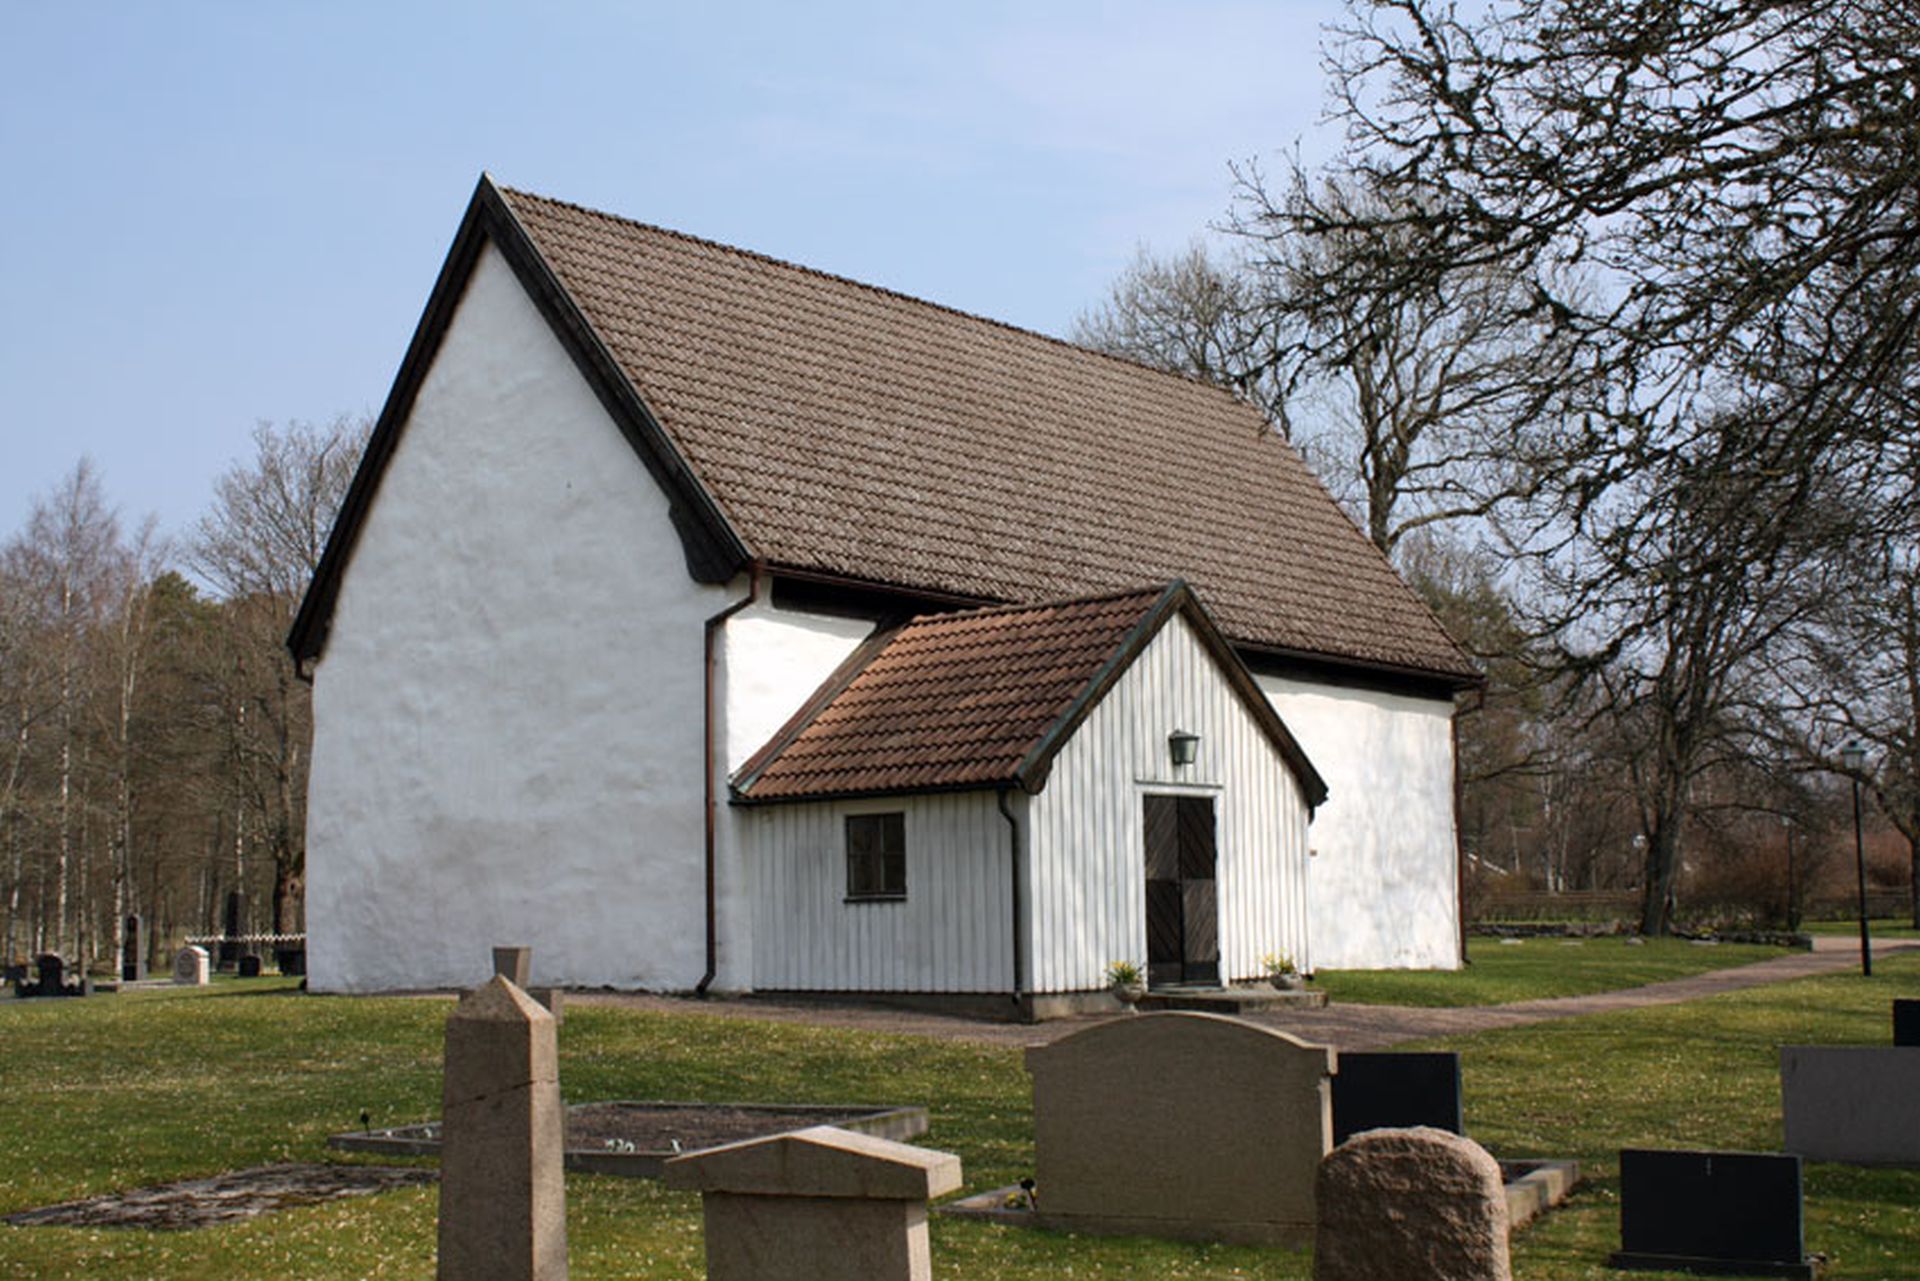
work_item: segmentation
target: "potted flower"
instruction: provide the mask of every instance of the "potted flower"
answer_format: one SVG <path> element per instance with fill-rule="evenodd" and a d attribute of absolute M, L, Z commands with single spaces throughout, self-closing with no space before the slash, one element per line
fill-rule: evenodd
<path fill-rule="evenodd" d="M 1106 973 L 1110 988 L 1116 999 L 1126 1006 L 1131 1007 L 1145 995 L 1146 988 L 1140 968 L 1130 961 L 1118 960 L 1109 964 Z"/>
<path fill-rule="evenodd" d="M 1266 954 L 1261 960 L 1269 982 L 1275 989 L 1287 991 L 1298 990 L 1302 985 L 1303 979 L 1290 955 L 1285 950 Z"/>

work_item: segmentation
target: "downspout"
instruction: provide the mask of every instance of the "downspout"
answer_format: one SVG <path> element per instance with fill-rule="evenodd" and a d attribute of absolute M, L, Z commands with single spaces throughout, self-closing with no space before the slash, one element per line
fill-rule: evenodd
<path fill-rule="evenodd" d="M 1010 836 L 1010 886 L 1013 981 L 1011 999 L 1017 1010 L 1024 998 L 1026 961 L 1022 922 L 1023 900 L 1021 876 L 1021 835 L 1018 820 L 1009 806 L 1010 788 L 1002 787 L 997 792 L 999 811 L 1008 824 Z"/>
<path fill-rule="evenodd" d="M 1456 905 L 1459 961 L 1464 968 L 1472 964 L 1468 951 L 1469 924 L 1467 918 L 1467 882 L 1468 878 L 1467 855 L 1462 827 L 1462 806 L 1464 787 L 1460 766 L 1460 717 L 1484 710 L 1486 698 L 1485 686 L 1474 689 L 1475 700 L 1471 706 L 1462 707 L 1457 704 L 1450 720 L 1453 816 L 1456 850 Z"/>
<path fill-rule="evenodd" d="M 756 602 L 760 586 L 761 566 L 757 560 L 749 564 L 749 590 L 745 597 L 714 614 L 704 622 L 704 860 L 705 922 L 705 970 L 694 990 L 696 996 L 705 996 L 717 973 L 716 840 L 717 810 L 715 723 L 715 659 L 716 641 L 726 623 L 732 616 Z"/>

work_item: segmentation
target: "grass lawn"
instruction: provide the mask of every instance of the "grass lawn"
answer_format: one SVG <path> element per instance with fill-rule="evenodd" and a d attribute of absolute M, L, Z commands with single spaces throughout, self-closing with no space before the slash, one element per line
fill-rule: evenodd
<path fill-rule="evenodd" d="M 1870 940 L 1885 938 L 1899 938 L 1908 939 L 1920 937 L 1920 930 L 1916 930 L 1907 918 L 1875 919 L 1869 919 L 1869 930 Z M 1802 926 L 1803 932 L 1819 935 L 1832 935 L 1858 937 L 1858 920 L 1805 921 Z"/>
<path fill-rule="evenodd" d="M 1507 942 L 1478 935 L 1469 940 L 1470 965 L 1458 971 L 1319 971 L 1313 983 L 1337 1002 L 1423 1006 L 1473 1006 L 1619 990 L 1786 955 L 1781 948 L 1741 944 L 1700 944 L 1678 939 L 1650 939 L 1633 946 L 1618 936 L 1586 939 L 1532 938 Z"/>
<path fill-rule="evenodd" d="M 439 1041 L 445 1001 L 303 997 L 274 979 L 71 1002 L 0 1002 L 0 1213 L 124 1187 L 277 1160 L 348 1159 L 323 1148 L 326 1133 L 355 1125 L 363 1107 L 381 1124 L 423 1119 L 437 1113 Z M 1776 1048 L 1781 1041 L 1886 1042 L 1890 997 L 1920 994 L 1920 956 L 1891 957 L 1871 981 L 1843 974 L 1666 1007 L 1476 1035 L 1446 1043 L 1465 1052 L 1468 1128 L 1498 1156 L 1573 1155 L 1595 1178 L 1570 1204 L 1515 1239 L 1519 1281 L 1609 1277 L 1603 1256 L 1617 1241 L 1616 1148 L 1631 1144 L 1767 1149 L 1780 1143 Z M 723 1101 L 927 1102 L 933 1118 L 925 1143 L 961 1154 L 969 1190 L 1004 1184 L 1030 1171 L 1030 1094 L 1015 1050 L 841 1031 L 573 1006 L 562 1031 L 563 1083 L 568 1099 L 677 1098 Z M 0 1277 L 428 1277 L 432 1273 L 435 1193 L 430 1187 L 269 1215 L 244 1224 L 180 1233 L 0 1227 Z M 1058 1236 L 935 1219 L 936 1274 L 950 1278 L 1308 1277 L 1304 1253 Z M 698 1200 L 648 1182 L 568 1176 L 572 1276 L 697 1279 L 702 1273 Z M 1879 1278 L 1920 1273 L 1920 1171 L 1859 1171 L 1826 1165 L 1808 1167 L 1808 1246 L 1832 1257 L 1832 1278 Z"/>

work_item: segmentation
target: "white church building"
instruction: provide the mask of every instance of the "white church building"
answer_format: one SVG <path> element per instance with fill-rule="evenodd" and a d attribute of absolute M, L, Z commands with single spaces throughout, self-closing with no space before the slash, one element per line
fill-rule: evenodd
<path fill-rule="evenodd" d="M 746 252 L 482 181 L 461 224 L 288 642 L 315 695 L 306 882 L 309 980 L 314 990 L 369 991 L 471 984 L 494 944 L 531 945 L 539 983 L 631 989 L 910 994 L 1035 1008 L 1102 987 L 1109 962 L 1132 959 L 1158 984 L 1249 980 L 1266 952 L 1286 950 L 1305 968 L 1451 967 L 1459 963 L 1461 910 L 1454 810 L 1453 696 L 1480 678 L 1423 604 L 1259 414 L 1222 391 L 974 316 Z"/>

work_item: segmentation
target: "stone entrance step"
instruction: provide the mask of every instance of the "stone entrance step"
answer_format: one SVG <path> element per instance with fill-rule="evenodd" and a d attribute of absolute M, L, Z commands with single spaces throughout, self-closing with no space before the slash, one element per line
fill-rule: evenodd
<path fill-rule="evenodd" d="M 1143 1011 L 1166 1010 L 1196 1011 L 1223 1014 L 1238 1014 L 1278 1008 L 1318 1008 L 1326 1005 L 1328 998 L 1324 991 L 1305 989 L 1283 991 L 1269 987 L 1199 987 L 1173 986 L 1152 989 L 1138 1001 L 1137 1008 Z"/>

